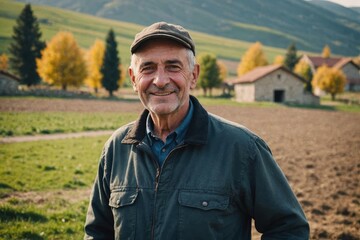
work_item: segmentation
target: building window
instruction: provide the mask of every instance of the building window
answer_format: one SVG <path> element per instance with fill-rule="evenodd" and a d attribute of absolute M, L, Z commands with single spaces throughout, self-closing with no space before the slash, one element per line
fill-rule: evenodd
<path fill-rule="evenodd" d="M 278 79 L 281 79 L 281 74 L 279 74 L 277 75 Z"/>

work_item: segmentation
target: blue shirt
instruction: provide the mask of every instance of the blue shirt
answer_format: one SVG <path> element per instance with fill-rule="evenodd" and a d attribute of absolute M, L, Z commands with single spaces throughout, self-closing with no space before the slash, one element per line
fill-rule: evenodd
<path fill-rule="evenodd" d="M 166 139 L 165 143 L 158 137 L 154 133 L 153 128 L 154 130 L 154 125 L 149 113 L 147 118 L 146 125 L 148 139 L 151 147 L 152 151 L 156 157 L 161 167 L 165 159 L 172 150 L 178 145 L 183 142 L 185 135 L 192 118 L 193 112 L 193 108 L 191 100 L 189 102 L 189 109 L 187 114 L 179 126 L 175 130 L 175 131 L 169 134 Z"/>

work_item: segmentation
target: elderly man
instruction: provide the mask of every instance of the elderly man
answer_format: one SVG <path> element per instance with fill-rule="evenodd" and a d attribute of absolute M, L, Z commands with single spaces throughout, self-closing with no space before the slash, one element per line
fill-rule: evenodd
<path fill-rule="evenodd" d="M 199 65 L 195 63 L 195 45 L 188 32 L 181 26 L 161 22 L 153 24 L 137 34 L 131 48 L 132 57 L 129 72 L 134 89 L 138 94 L 145 109 L 137 121 L 128 124 L 118 129 L 106 143 L 101 156 L 98 172 L 91 196 L 85 227 L 85 239 L 187 239 L 251 239 L 252 218 L 257 229 L 262 235 L 263 239 L 308 239 L 309 235 L 308 223 L 298 202 L 265 142 L 243 126 L 226 120 L 207 112 L 190 92 L 196 85 L 200 70 Z"/>

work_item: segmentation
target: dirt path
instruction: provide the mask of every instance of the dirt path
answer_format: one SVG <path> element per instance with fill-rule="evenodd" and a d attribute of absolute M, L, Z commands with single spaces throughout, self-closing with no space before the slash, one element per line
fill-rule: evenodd
<path fill-rule="evenodd" d="M 115 131 L 111 130 L 102 130 L 100 131 L 92 131 L 73 133 L 64 133 L 58 134 L 42 135 L 22 136 L 8 137 L 0 138 L 0 144 L 3 143 L 14 143 L 21 142 L 38 141 L 51 140 L 62 139 L 73 138 L 86 137 L 90 137 L 106 135 L 110 135 Z"/>

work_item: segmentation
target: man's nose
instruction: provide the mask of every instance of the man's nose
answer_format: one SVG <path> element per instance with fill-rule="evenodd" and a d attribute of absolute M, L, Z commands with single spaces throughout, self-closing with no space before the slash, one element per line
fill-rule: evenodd
<path fill-rule="evenodd" d="M 153 81 L 153 84 L 157 86 L 158 88 L 162 88 L 166 86 L 169 82 L 169 78 L 165 71 L 163 69 L 159 68 L 157 71 Z"/>

